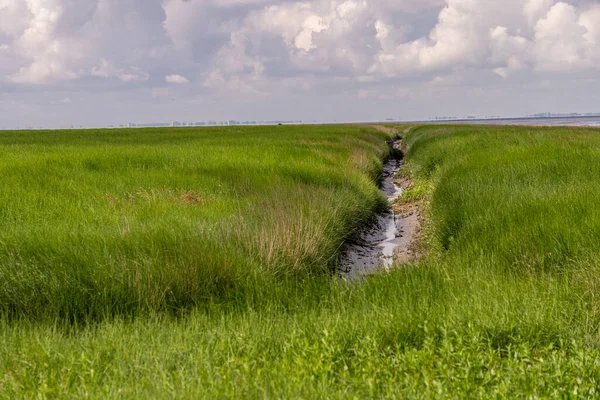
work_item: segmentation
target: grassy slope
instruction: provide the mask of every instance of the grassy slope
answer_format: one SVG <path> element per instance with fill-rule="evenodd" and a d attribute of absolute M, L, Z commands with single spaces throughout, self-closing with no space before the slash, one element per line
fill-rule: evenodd
<path fill-rule="evenodd" d="M 23 132 L 0 132 L 0 309 L 17 316 L 75 317 L 86 319 L 106 315 L 186 308 L 214 297 L 222 298 L 260 294 L 274 283 L 327 273 L 344 238 L 384 202 L 372 182 L 381 169 L 381 159 L 388 150 L 382 134 L 359 127 L 290 127 L 211 129 Z"/>
<path fill-rule="evenodd" d="M 193 312 L 182 321 L 163 316 L 140 318 L 133 322 L 108 321 L 82 329 L 66 330 L 50 325 L 5 322 L 0 331 L 0 397 L 26 396 L 37 391 L 47 395 L 107 397 L 281 397 L 330 398 L 378 396 L 389 397 L 520 397 L 597 396 L 600 379 L 598 339 L 598 260 L 600 229 L 599 197 L 600 139 L 599 130 L 484 127 L 425 127 L 411 133 L 406 141 L 410 148 L 407 168 L 420 188 L 425 186 L 430 220 L 423 239 L 430 255 L 420 265 L 369 279 L 354 288 L 320 282 L 285 288 L 288 299 L 277 295 L 264 300 L 260 308 L 215 305 L 207 310 Z"/>

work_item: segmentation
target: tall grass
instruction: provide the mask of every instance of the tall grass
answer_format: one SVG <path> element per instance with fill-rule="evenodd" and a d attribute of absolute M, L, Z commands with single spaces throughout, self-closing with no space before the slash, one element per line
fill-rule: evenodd
<path fill-rule="evenodd" d="M 245 291 L 263 291 L 280 281 L 295 280 L 328 273 L 346 237 L 367 220 L 383 202 L 372 180 L 381 172 L 381 160 L 388 151 L 383 134 L 361 127 L 263 127 L 259 128 L 24 132 L 0 132 L 0 310 L 13 316 L 91 318 L 131 312 L 185 309 L 214 297 L 227 298 Z"/>
<path fill-rule="evenodd" d="M 234 305 L 215 300 L 179 319 L 166 312 L 130 320 L 115 318 L 81 328 L 69 325 L 0 320 L 0 397 L 183 398 L 589 398 L 598 396 L 600 377 L 598 234 L 600 230 L 597 177 L 600 148 L 600 130 L 555 128 L 430 126 L 412 130 L 404 139 L 408 148 L 406 169 L 418 189 L 411 196 L 422 196 L 427 218 L 422 240 L 427 256 L 414 266 L 400 266 L 391 273 L 372 277 L 359 284 L 346 285 L 326 277 L 285 280 L 262 295 L 245 291 Z M 292 245 L 292 254 L 306 254 Z"/>

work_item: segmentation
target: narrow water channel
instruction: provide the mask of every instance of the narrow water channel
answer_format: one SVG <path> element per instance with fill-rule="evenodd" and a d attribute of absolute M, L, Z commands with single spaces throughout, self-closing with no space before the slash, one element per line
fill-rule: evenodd
<path fill-rule="evenodd" d="M 408 246 L 407 240 L 402 240 L 405 222 L 401 216 L 397 215 L 391 210 L 377 215 L 375 223 L 362 232 L 358 240 L 347 244 L 341 261 L 340 272 L 342 277 L 352 280 L 367 275 L 383 271 L 389 270 L 393 264 L 395 255 L 401 245 Z M 391 157 L 385 165 L 380 190 L 388 199 L 391 206 L 402 194 L 402 188 L 396 185 L 394 179 L 403 166 L 403 161 L 399 158 Z M 398 150 L 401 142 L 396 140 L 392 145 L 394 149 Z"/>

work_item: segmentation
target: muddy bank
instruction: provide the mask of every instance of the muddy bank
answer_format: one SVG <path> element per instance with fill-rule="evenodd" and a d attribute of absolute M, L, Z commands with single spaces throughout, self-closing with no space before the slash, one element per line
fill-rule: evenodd
<path fill-rule="evenodd" d="M 389 270 L 395 262 L 408 262 L 414 258 L 412 247 L 420 229 L 420 222 L 417 212 L 397 212 L 391 207 L 402 194 L 403 190 L 401 186 L 396 180 L 396 176 L 403 166 L 402 154 L 400 150 L 401 141 L 397 140 L 389 144 L 393 147 L 392 155 L 385 165 L 380 188 L 381 192 L 386 196 L 390 204 L 390 211 L 377 215 L 375 223 L 361 232 L 357 240 L 346 244 L 340 267 L 341 276 L 348 279 L 357 279 L 366 275 Z"/>

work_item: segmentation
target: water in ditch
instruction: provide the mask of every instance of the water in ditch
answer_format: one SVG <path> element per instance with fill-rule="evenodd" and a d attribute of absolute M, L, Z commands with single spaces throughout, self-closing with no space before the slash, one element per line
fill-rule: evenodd
<path fill-rule="evenodd" d="M 391 209 L 376 216 L 376 220 L 374 224 L 363 231 L 357 240 L 347 243 L 341 262 L 340 271 L 342 277 L 350 279 L 357 279 L 363 276 L 383 271 L 389 270 L 393 264 L 395 256 L 403 247 L 408 247 L 410 240 L 407 240 L 406 230 L 410 230 L 410 221 L 406 218 L 395 214 Z M 390 158 L 384 167 L 383 175 L 380 190 L 388 199 L 391 206 L 402 194 L 402 188 L 395 184 L 395 178 L 403 165 L 403 161 L 399 158 Z M 396 141 L 391 145 L 398 151 L 400 142 Z"/>

